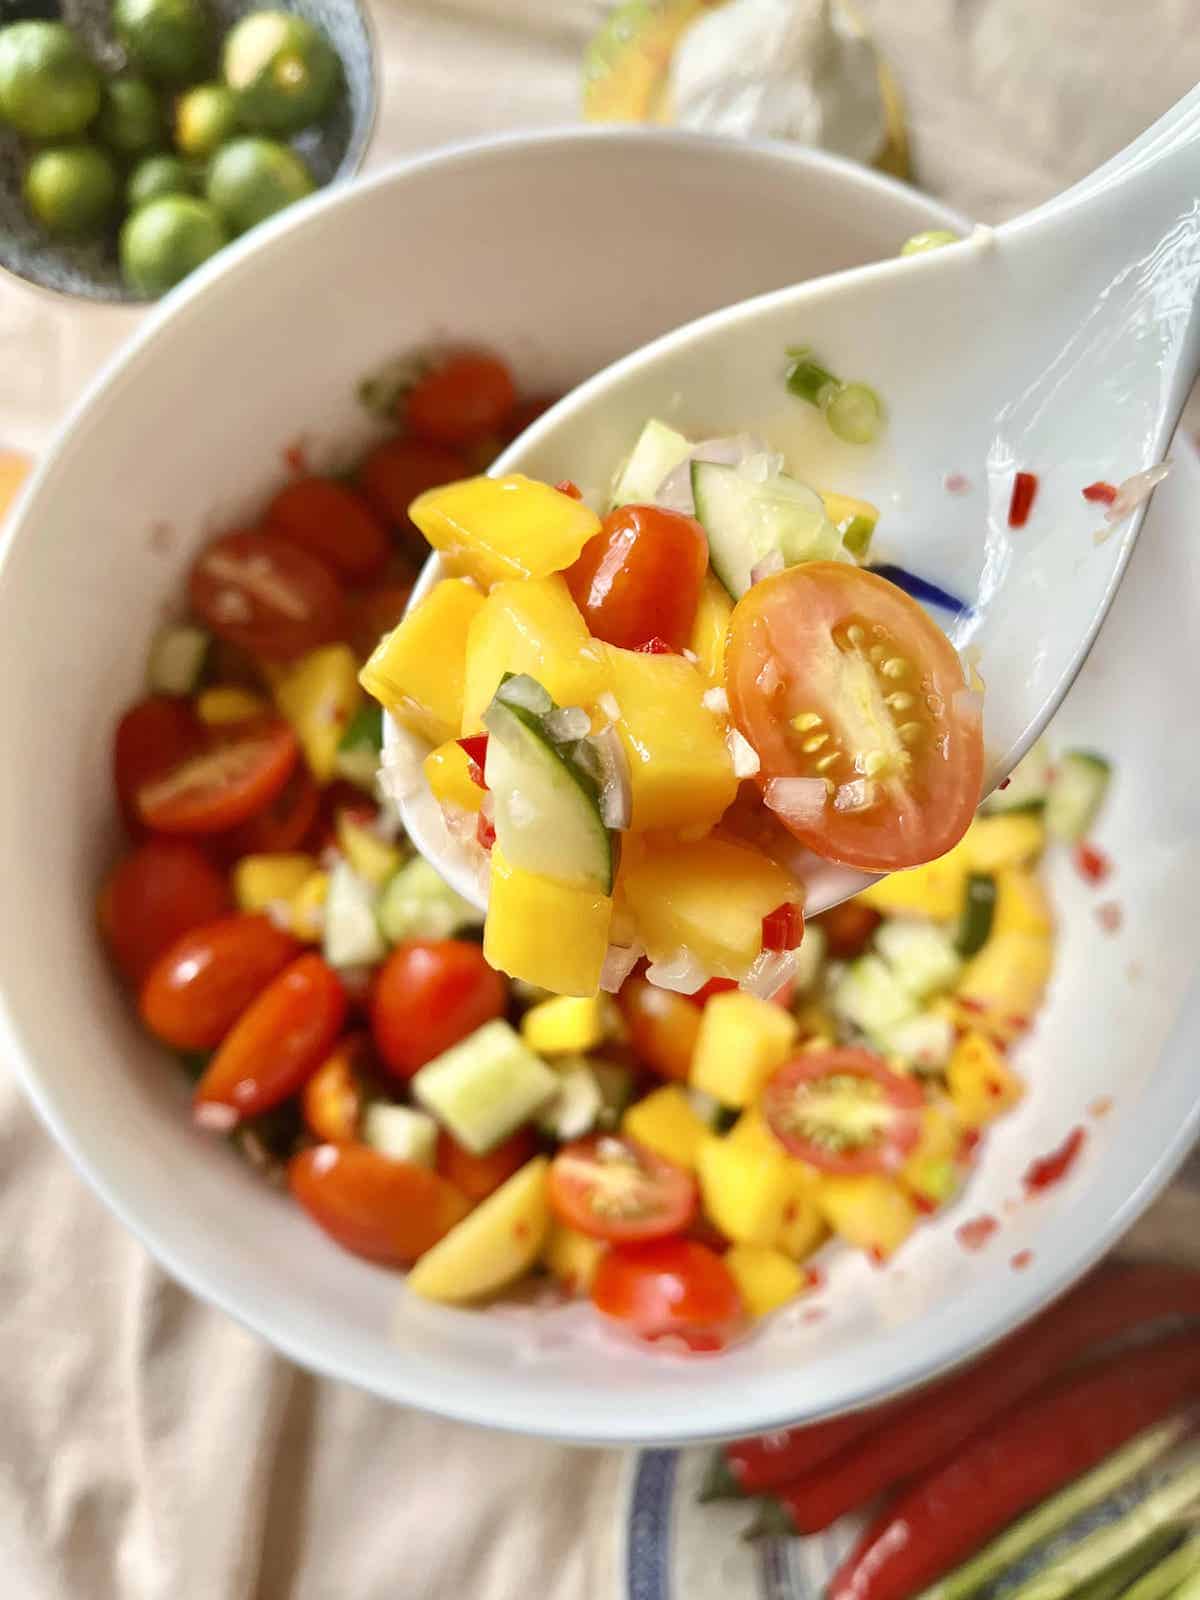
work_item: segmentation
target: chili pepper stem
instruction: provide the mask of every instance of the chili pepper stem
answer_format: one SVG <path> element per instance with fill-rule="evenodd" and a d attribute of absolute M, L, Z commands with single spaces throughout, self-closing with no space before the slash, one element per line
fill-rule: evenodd
<path fill-rule="evenodd" d="M 722 1449 L 718 1448 L 711 1457 L 705 1473 L 697 1499 L 700 1504 L 724 1500 L 745 1498 L 744 1493 Z"/>
<path fill-rule="evenodd" d="M 747 1526 L 742 1535 L 743 1541 L 754 1542 L 765 1538 L 794 1536 L 796 1530 L 785 1508 L 775 1500 L 765 1500 L 760 1503 L 758 1512 L 753 1522 Z"/>

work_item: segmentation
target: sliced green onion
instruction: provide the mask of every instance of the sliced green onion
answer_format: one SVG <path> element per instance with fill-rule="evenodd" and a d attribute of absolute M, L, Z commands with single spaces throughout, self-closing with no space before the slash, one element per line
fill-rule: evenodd
<path fill-rule="evenodd" d="M 900 254 L 904 256 L 921 253 L 947 245 L 959 242 L 959 236 L 948 230 L 925 230 L 911 236 L 903 245 Z"/>
<path fill-rule="evenodd" d="M 1178 1536 L 1174 1529 L 1164 1529 L 1153 1535 L 1110 1566 L 1076 1591 L 1073 1600 L 1115 1600 L 1126 1592 L 1131 1584 L 1155 1565 L 1161 1563 L 1161 1558 L 1177 1541 Z"/>
<path fill-rule="evenodd" d="M 831 390 L 828 386 L 821 392 L 819 403 L 831 431 L 844 442 L 856 444 L 869 444 L 877 437 L 883 421 L 883 408 L 878 396 L 873 389 L 863 383 L 850 382 Z"/>
<path fill-rule="evenodd" d="M 1154 1566 L 1134 1585 L 1128 1589 L 1125 1600 L 1164 1600 L 1176 1590 L 1178 1585 L 1200 1573 L 1200 1535 L 1187 1540 Z"/>
<path fill-rule="evenodd" d="M 822 392 L 831 389 L 835 390 L 839 387 L 837 379 L 811 357 L 811 353 L 806 347 L 787 351 L 790 359 L 785 376 L 786 387 L 792 394 L 814 405 L 819 405 Z"/>

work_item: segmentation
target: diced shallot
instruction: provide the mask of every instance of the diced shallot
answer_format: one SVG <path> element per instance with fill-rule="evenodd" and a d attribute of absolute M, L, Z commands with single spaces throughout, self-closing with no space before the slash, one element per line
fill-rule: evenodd
<path fill-rule="evenodd" d="M 617 993 L 644 954 L 644 949 L 636 945 L 627 947 L 609 944 L 601 971 L 600 986 L 601 990 L 607 993 Z"/>
<path fill-rule="evenodd" d="M 799 950 L 783 951 L 764 951 L 757 958 L 738 986 L 741 991 L 764 1000 L 769 1000 L 787 983 L 794 978 L 799 965 Z"/>
<path fill-rule="evenodd" d="M 712 687 L 702 695 L 702 703 L 706 709 L 720 715 L 729 715 L 729 702 L 727 693 L 722 687 Z"/>
<path fill-rule="evenodd" d="M 784 559 L 781 549 L 774 548 L 751 568 L 750 576 L 752 585 L 756 584 L 764 579 L 784 570 Z"/>
<path fill-rule="evenodd" d="M 760 439 L 745 434 L 706 440 L 695 445 L 686 458 L 673 469 L 661 482 L 655 494 L 655 503 L 663 508 L 694 516 L 695 510 L 691 481 L 691 466 L 693 461 L 738 467 L 750 458 L 765 453 L 765 443 Z"/>
<path fill-rule="evenodd" d="M 710 975 L 699 962 L 693 953 L 685 947 L 681 947 L 668 960 L 649 964 L 645 976 L 652 985 L 686 995 L 693 995 L 703 988 Z"/>
<path fill-rule="evenodd" d="M 1148 498 L 1158 484 L 1164 480 L 1169 473 L 1169 464 L 1164 462 L 1134 474 L 1125 480 L 1118 486 L 1116 495 L 1105 514 L 1106 523 L 1116 523 L 1127 517 Z"/>
<path fill-rule="evenodd" d="M 802 826 L 808 826 L 820 820 L 824 814 L 829 794 L 828 782 L 822 778 L 789 777 L 769 779 L 764 789 L 764 803 L 787 823 Z"/>
<path fill-rule="evenodd" d="M 834 809 L 842 813 L 853 813 L 869 809 L 875 804 L 878 798 L 878 787 L 871 779 L 859 778 L 838 786 L 834 796 Z"/>
<path fill-rule="evenodd" d="M 607 828 L 619 830 L 628 829 L 632 819 L 632 780 L 627 756 L 623 745 L 614 727 L 610 725 L 592 737 L 591 743 L 598 757 L 601 770 L 599 805 L 602 820 Z"/>
<path fill-rule="evenodd" d="M 731 727 L 726 731 L 725 742 L 730 755 L 735 777 L 742 779 L 753 777 L 759 772 L 761 764 L 759 756 L 747 739 L 735 728 Z"/>

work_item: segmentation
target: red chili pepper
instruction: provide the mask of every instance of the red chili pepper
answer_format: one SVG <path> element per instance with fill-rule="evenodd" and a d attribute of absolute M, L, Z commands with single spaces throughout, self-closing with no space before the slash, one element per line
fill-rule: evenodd
<path fill-rule="evenodd" d="M 582 501 L 582 490 L 571 480 L 565 479 L 556 483 L 555 487 L 557 491 L 577 501 Z"/>
<path fill-rule="evenodd" d="M 1017 1411 L 1009 1413 L 893 1501 L 865 1533 L 826 1589 L 827 1600 L 905 1600 L 951 1569 L 1017 1516 L 1084 1472 L 1200 1391 L 1200 1338 L 1191 1332 L 1131 1352 L 1126 1351 L 1092 1364 L 1062 1385 L 1043 1390 Z"/>
<path fill-rule="evenodd" d="M 803 1472 L 832 1457 L 879 1426 L 908 1403 L 902 1401 L 866 1412 L 860 1412 L 826 1422 L 734 1442 L 725 1447 L 725 1458 L 731 1474 L 743 1494 L 753 1496 L 783 1486 Z"/>
<path fill-rule="evenodd" d="M 496 833 L 494 825 L 490 817 L 481 811 L 478 816 L 476 827 L 476 840 L 484 851 L 490 853 L 495 843 Z"/>
<path fill-rule="evenodd" d="M 471 779 L 478 787 L 486 789 L 487 785 L 484 776 L 488 738 L 486 734 L 461 737 L 457 742 L 468 757 L 468 773 Z"/>
<path fill-rule="evenodd" d="M 1030 1192 L 1041 1192 L 1055 1185 L 1065 1177 L 1077 1158 L 1085 1142 L 1086 1132 L 1083 1127 L 1075 1126 L 1056 1150 L 1032 1163 L 1024 1174 L 1024 1184 Z"/>
<path fill-rule="evenodd" d="M 1136 1263 L 1103 1269 L 1022 1331 L 1009 1337 L 972 1368 L 931 1386 L 898 1410 L 885 1429 L 875 1425 L 870 1436 L 797 1479 L 779 1494 L 797 1532 L 816 1533 L 884 1490 L 948 1458 L 978 1430 L 995 1423 L 1042 1384 L 1077 1361 L 1088 1348 L 1159 1318 L 1182 1315 L 1200 1317 L 1200 1273 L 1165 1265 Z"/>
<path fill-rule="evenodd" d="M 1110 505 L 1115 502 L 1119 490 L 1112 484 L 1103 480 L 1099 480 L 1083 488 L 1082 495 L 1089 502 L 1106 504 Z"/>
<path fill-rule="evenodd" d="M 717 977 L 709 980 L 703 987 L 687 998 L 695 1005 L 703 1007 L 707 1000 L 716 994 L 736 989 L 738 985 L 734 980 Z"/>
<path fill-rule="evenodd" d="M 983 1214 L 959 1225 L 955 1232 L 955 1237 L 963 1248 L 972 1251 L 981 1250 L 999 1227 L 997 1220 L 991 1215 Z"/>
<path fill-rule="evenodd" d="M 635 653 L 644 653 L 654 655 L 670 654 L 674 653 L 669 645 L 658 635 L 650 637 L 646 642 L 635 647 Z"/>
<path fill-rule="evenodd" d="M 1106 855 L 1096 847 L 1085 842 L 1081 842 L 1076 845 L 1074 854 L 1075 864 L 1082 877 L 1091 884 L 1099 884 L 1107 878 L 1111 871 L 1111 863 Z"/>
<path fill-rule="evenodd" d="M 803 936 L 804 920 L 801 908 L 793 902 L 785 902 L 763 917 L 762 926 L 762 950 L 774 952 L 791 951 L 799 946 Z"/>
<path fill-rule="evenodd" d="M 1014 479 L 1008 517 L 1008 526 L 1016 528 L 1025 526 L 1031 511 L 1038 488 L 1038 478 L 1036 474 L 1018 470 Z"/>

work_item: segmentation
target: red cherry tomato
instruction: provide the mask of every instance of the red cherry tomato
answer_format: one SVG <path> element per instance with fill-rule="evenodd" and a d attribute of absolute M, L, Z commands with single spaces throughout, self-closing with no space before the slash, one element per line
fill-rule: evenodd
<path fill-rule="evenodd" d="M 504 979 L 487 964 L 478 945 L 463 941 L 410 941 L 396 946 L 376 975 L 369 1004 L 371 1028 L 375 1043 L 386 1067 L 398 1078 L 409 1079 L 421 1066 L 506 1011 L 507 993 Z"/>
<path fill-rule="evenodd" d="M 319 1140 L 335 1144 L 353 1143 L 359 1138 L 365 1099 L 363 1071 L 370 1057 L 370 1040 L 362 1033 L 352 1033 L 343 1037 L 303 1086 L 301 1097 L 301 1108 L 306 1125 Z"/>
<path fill-rule="evenodd" d="M 179 937 L 194 927 L 220 917 L 230 906 L 227 881 L 195 844 L 185 840 L 152 837 L 124 858 L 110 871 L 99 896 L 99 918 L 102 931 L 122 975 L 139 984 L 163 952 Z"/>
<path fill-rule="evenodd" d="M 593 637 L 633 651 L 657 638 L 675 652 L 688 645 L 708 561 L 706 534 L 693 517 L 651 506 L 625 506 L 610 512 L 564 577 Z"/>
<path fill-rule="evenodd" d="M 188 594 L 192 609 L 214 633 L 262 659 L 284 661 L 296 658 L 316 647 L 343 637 L 346 610 L 341 588 L 330 568 L 291 540 L 272 533 L 239 530 L 217 539 L 202 552 L 191 571 Z"/>
<path fill-rule="evenodd" d="M 413 436 L 431 444 L 460 448 L 502 431 L 515 408 L 517 399 L 514 382 L 507 366 L 499 358 L 485 352 L 465 351 L 449 355 L 434 365 L 410 389 L 401 404 L 401 419 Z"/>
<path fill-rule="evenodd" d="M 963 835 L 980 800 L 983 756 L 982 724 L 978 701 L 965 690 L 960 659 L 947 638 L 915 602 L 884 578 L 845 563 L 810 561 L 754 584 L 734 609 L 726 658 L 726 677 L 733 722 L 760 756 L 759 782 L 793 834 L 820 856 L 865 870 L 886 871 L 926 862 L 946 852 Z M 830 793 L 826 802 L 790 809 L 770 780 L 795 778 L 826 780 Z"/>
<path fill-rule="evenodd" d="M 628 1029 L 630 1045 L 642 1064 L 662 1077 L 682 1082 L 688 1082 L 692 1057 L 700 1025 L 700 1013 L 688 998 L 672 991 L 659 988 L 638 977 L 631 977 L 621 988 L 618 1003 Z"/>
<path fill-rule="evenodd" d="M 392 1159 L 366 1146 L 326 1144 L 298 1153 L 288 1166 L 290 1191 L 315 1222 L 342 1247 L 373 1262 L 400 1267 L 411 1265 L 465 1216 L 470 1208 L 466 1198 L 440 1175 L 413 1163 Z"/>
<path fill-rule="evenodd" d="M 469 467 L 460 455 L 452 450 L 416 439 L 394 439 L 381 444 L 366 457 L 359 471 L 359 483 L 364 493 L 378 513 L 397 528 L 415 530 L 408 516 L 408 508 L 417 497 L 428 490 L 470 475 Z"/>
<path fill-rule="evenodd" d="M 535 421 L 563 397 L 559 394 L 541 393 L 519 400 L 510 415 L 501 435 L 505 443 L 509 443 L 523 432 Z"/>
<path fill-rule="evenodd" d="M 382 573 L 392 549 L 387 529 L 364 498 L 347 485 L 330 478 L 313 476 L 292 481 L 279 491 L 267 508 L 263 519 L 269 531 L 290 540 L 348 582 L 366 582 Z"/>
<path fill-rule="evenodd" d="M 879 913 L 855 899 L 842 902 L 821 915 L 814 923 L 825 931 L 829 956 L 841 960 L 850 960 L 862 954 L 882 920 Z"/>
<path fill-rule="evenodd" d="M 762 1099 L 763 1113 L 772 1132 L 792 1155 L 824 1171 L 841 1174 L 896 1171 L 919 1140 L 924 1099 L 918 1083 L 889 1069 L 880 1058 L 863 1049 L 847 1047 L 808 1051 L 777 1069 L 766 1084 Z"/>
<path fill-rule="evenodd" d="M 124 714 L 117 726 L 113 749 L 113 775 L 119 803 L 127 825 L 134 834 L 144 833 L 145 827 L 138 810 L 137 795 L 143 785 L 195 751 L 204 734 L 189 702 L 156 695 L 137 703 Z"/>
<path fill-rule="evenodd" d="M 679 1232 L 688 1226 L 697 1208 L 696 1184 L 690 1174 L 630 1140 L 600 1134 L 568 1144 L 557 1153 L 551 1165 L 548 1194 L 551 1209 L 561 1221 L 591 1236 L 610 1241 L 648 1240 Z"/>
<path fill-rule="evenodd" d="M 245 822 L 267 806 L 283 788 L 297 763 L 298 745 L 291 728 L 281 720 L 261 719 L 205 730 L 193 751 L 142 784 L 137 793 L 138 811 L 145 825 L 164 833 L 205 834 L 220 832 Z"/>
<path fill-rule="evenodd" d="M 195 1091 L 194 1103 L 201 1120 L 207 1120 L 205 1109 L 214 1105 L 229 1108 L 240 1116 L 252 1116 L 268 1110 L 296 1092 L 327 1057 L 344 1023 L 348 999 L 338 975 L 318 956 L 309 952 L 293 961 L 280 972 L 241 1015 L 216 1052 Z"/>
<path fill-rule="evenodd" d="M 306 767 L 298 762 L 291 774 L 277 793 L 259 812 L 237 827 L 221 835 L 217 841 L 225 859 L 236 860 L 245 855 L 287 853 L 300 851 L 312 834 L 320 813 L 322 795 Z"/>
<path fill-rule="evenodd" d="M 600 1259 L 592 1283 L 591 1298 L 601 1313 L 626 1325 L 637 1336 L 648 1341 L 676 1339 L 694 1351 L 715 1351 L 725 1348 L 737 1334 L 745 1313 L 735 1280 L 718 1254 L 694 1239 L 676 1238 L 615 1246 Z"/>
<path fill-rule="evenodd" d="M 368 589 L 352 597 L 349 641 L 359 657 L 364 660 L 372 653 L 382 637 L 393 630 L 403 617 L 412 591 L 412 581 L 397 581 Z"/>
<path fill-rule="evenodd" d="M 510 1177 L 536 1153 L 536 1141 L 531 1129 L 523 1128 L 486 1155 L 478 1156 L 468 1151 L 443 1130 L 439 1133 L 437 1151 L 437 1170 L 474 1204 L 484 1199 Z"/>
<path fill-rule="evenodd" d="M 291 935 L 275 927 L 265 916 L 239 914 L 204 923 L 182 934 L 164 951 L 150 970 L 139 997 L 139 1009 L 147 1028 L 166 1043 L 181 1050 L 209 1050 L 218 1046 L 242 1013 L 303 948 Z"/>

